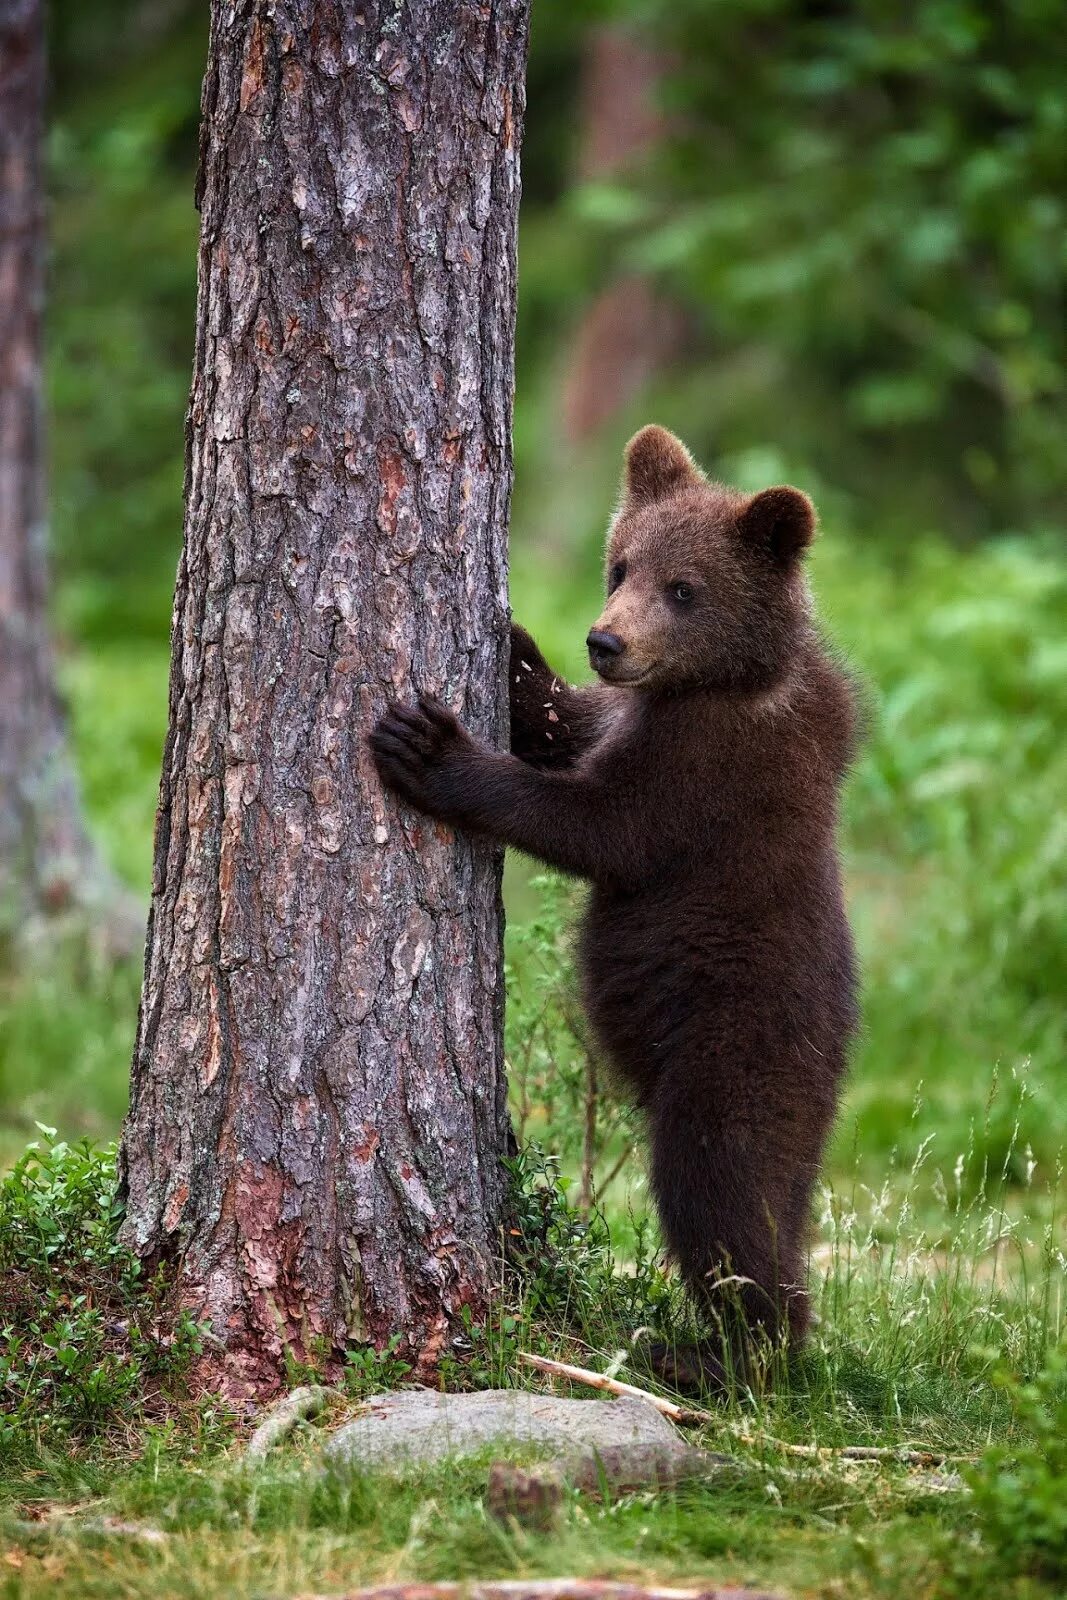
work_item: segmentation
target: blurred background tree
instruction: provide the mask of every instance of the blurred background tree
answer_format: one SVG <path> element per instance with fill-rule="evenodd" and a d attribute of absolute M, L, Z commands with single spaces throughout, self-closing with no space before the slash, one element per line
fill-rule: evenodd
<path fill-rule="evenodd" d="M 922 1080 L 950 1143 L 967 1141 L 993 1070 L 1021 1085 L 988 1131 L 989 1150 L 1053 1152 L 1066 1136 L 1063 904 L 1067 901 L 1067 828 L 1059 820 L 1067 778 L 1067 569 L 1063 550 L 1064 196 L 1067 191 L 1067 32 L 1053 0 L 933 0 L 919 7 L 752 0 L 535 0 L 524 157 L 512 561 L 514 606 L 565 670 L 584 671 L 582 641 L 597 604 L 601 543 L 624 437 L 650 417 L 678 430 L 709 469 L 748 488 L 791 478 L 818 497 L 826 532 L 814 561 L 817 594 L 834 636 L 872 683 L 872 737 L 849 796 L 850 891 L 867 972 L 866 1030 L 852 1095 L 862 1149 L 875 1160 L 909 1139 L 911 1102 Z M 167 628 L 180 531 L 182 424 L 191 364 L 196 218 L 191 203 L 207 20 L 195 0 L 54 0 L 51 11 L 49 374 L 58 613 L 83 778 L 94 818 L 117 866 L 144 889 L 165 710 Z M 23 1132 L 34 1113 L 109 1132 L 124 1101 L 137 978 L 81 975 L 51 995 L 0 989 L 0 1113 Z M 519 864 L 509 878 L 514 960 L 513 1051 L 528 1041 L 524 942 L 536 902 Z M 537 1048 L 527 1083 L 531 1131 L 566 1044 L 561 1033 Z"/>
<path fill-rule="evenodd" d="M 73 934 L 89 923 L 101 946 L 129 954 L 144 924 L 139 912 L 102 862 L 85 825 L 57 685 L 49 616 L 42 354 L 42 307 L 45 253 L 43 160 L 45 77 L 44 14 L 39 0 L 11 0 L 0 9 L 0 958 L 18 968 L 62 929 Z"/>
<path fill-rule="evenodd" d="M 54 536 L 64 587 L 61 616 L 79 638 L 158 637 L 167 631 L 179 540 L 183 450 L 182 423 L 191 375 L 197 224 L 192 198 L 198 146 L 200 84 L 208 49 L 205 7 L 187 0 L 95 0 L 87 6 L 60 0 L 50 10 L 51 108 L 50 143 L 52 263 L 47 324 L 53 433 L 51 472 Z"/>

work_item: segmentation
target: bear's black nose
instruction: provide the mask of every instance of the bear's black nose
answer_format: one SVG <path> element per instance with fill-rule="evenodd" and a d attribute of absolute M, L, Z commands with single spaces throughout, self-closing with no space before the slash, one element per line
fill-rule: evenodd
<path fill-rule="evenodd" d="M 593 629 L 587 635 L 587 644 L 591 666 L 597 670 L 623 653 L 625 647 L 623 641 L 614 633 Z"/>

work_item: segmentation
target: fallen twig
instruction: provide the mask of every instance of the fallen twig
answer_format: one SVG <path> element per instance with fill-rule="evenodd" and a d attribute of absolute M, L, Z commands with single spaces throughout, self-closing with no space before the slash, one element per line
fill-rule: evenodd
<path fill-rule="evenodd" d="M 859 1461 L 891 1461 L 914 1466 L 940 1466 L 950 1459 L 946 1454 L 934 1451 L 892 1446 L 823 1446 L 791 1443 L 760 1433 L 755 1434 L 739 1429 L 732 1429 L 733 1434 L 741 1443 L 754 1448 L 767 1446 L 779 1452 L 808 1459 L 841 1459 Z"/>
<path fill-rule="evenodd" d="M 270 1408 L 249 1439 L 245 1452 L 246 1460 L 254 1463 L 264 1460 L 272 1448 L 289 1435 L 300 1421 L 318 1414 L 324 1409 L 328 1400 L 336 1395 L 336 1391 L 323 1386 L 312 1385 L 294 1389 Z"/>
<path fill-rule="evenodd" d="M 684 1407 L 641 1388 L 580 1367 L 520 1351 L 520 1359 L 545 1374 L 565 1378 L 592 1388 L 617 1395 L 640 1399 L 651 1405 L 667 1418 L 679 1425 L 696 1425 L 719 1421 L 709 1412 Z"/>
<path fill-rule="evenodd" d="M 754 1433 L 734 1427 L 729 1430 L 738 1441 L 752 1448 L 768 1447 L 789 1455 L 811 1459 L 840 1459 L 862 1461 L 893 1461 L 912 1466 L 939 1466 L 955 1459 L 941 1452 L 892 1446 L 823 1446 L 789 1443 L 761 1433 Z M 642 1399 L 679 1425 L 722 1424 L 722 1419 L 708 1412 L 683 1407 L 637 1387 L 589 1370 L 520 1351 L 520 1358 L 540 1371 L 610 1393 Z"/>

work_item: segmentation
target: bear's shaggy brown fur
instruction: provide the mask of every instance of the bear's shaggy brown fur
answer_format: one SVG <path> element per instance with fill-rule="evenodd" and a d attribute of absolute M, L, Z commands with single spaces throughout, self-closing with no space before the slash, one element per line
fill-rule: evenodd
<path fill-rule="evenodd" d="M 715 1375 L 738 1326 L 801 1338 L 810 1319 L 804 1281 L 805 1238 L 813 1190 L 856 1023 L 855 974 L 836 843 L 839 787 L 854 747 L 856 719 L 850 683 L 822 646 L 813 623 L 801 559 L 816 529 L 811 502 L 793 487 L 770 488 L 752 498 L 703 478 L 680 442 L 660 427 L 647 427 L 628 446 L 623 500 L 607 541 L 607 603 L 587 642 L 601 684 L 576 689 L 553 674 L 529 636 L 514 628 L 511 660 L 512 755 L 485 749 L 435 700 L 389 711 L 370 738 L 381 776 L 389 786 L 425 812 L 536 856 L 593 884 L 579 943 L 584 999 L 598 1041 L 648 1122 L 653 1190 L 668 1245 L 718 1331 L 699 1357 L 704 1376 Z"/>

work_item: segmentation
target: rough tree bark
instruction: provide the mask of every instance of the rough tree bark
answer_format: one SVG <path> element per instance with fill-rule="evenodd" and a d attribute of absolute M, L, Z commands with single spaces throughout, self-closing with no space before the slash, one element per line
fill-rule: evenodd
<path fill-rule="evenodd" d="M 146 969 L 122 1158 L 126 1240 L 146 1259 L 173 1263 L 180 1301 L 214 1328 L 205 1378 L 231 1394 L 270 1393 L 283 1371 L 284 1352 L 334 1363 L 347 1343 L 400 1333 L 420 1372 L 431 1370 L 463 1305 L 482 1310 L 492 1282 L 508 1135 L 501 1034 L 501 914 L 498 857 L 398 807 L 380 790 L 363 738 L 388 699 L 419 689 L 439 693 L 487 738 L 506 732 L 506 534 L 510 488 L 518 154 L 524 102 L 527 0 L 245 0 L 213 0 L 198 187 L 202 215 L 195 367 L 188 426 L 185 537 L 175 599 L 169 729 L 162 773 Z"/>
<path fill-rule="evenodd" d="M 63 912 L 99 912 L 101 933 L 109 932 L 116 888 L 94 849 L 84 825 L 56 683 L 47 607 L 41 336 L 44 263 L 44 230 L 41 158 L 44 81 L 44 43 L 40 0 L 0 0 L 0 929 L 20 944 Z M 112 926 L 121 946 L 129 946 L 131 929 L 127 906 Z"/>

